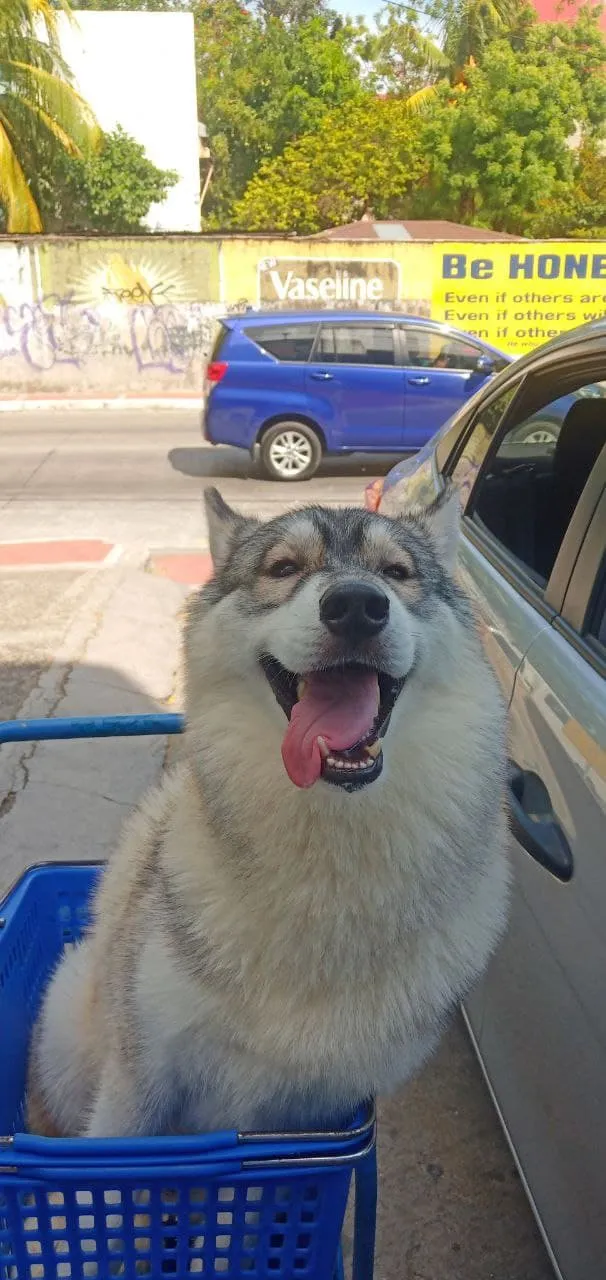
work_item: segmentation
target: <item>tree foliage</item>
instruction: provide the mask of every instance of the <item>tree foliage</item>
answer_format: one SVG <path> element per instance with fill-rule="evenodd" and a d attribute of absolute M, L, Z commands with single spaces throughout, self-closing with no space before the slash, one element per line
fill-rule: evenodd
<path fill-rule="evenodd" d="M 67 156 L 58 158 L 52 170 L 41 168 L 38 175 L 38 193 L 46 227 L 50 231 L 73 232 L 98 232 L 108 234 L 124 234 L 138 232 L 152 204 L 163 201 L 168 191 L 178 180 L 177 172 L 160 170 L 149 160 L 140 144 L 119 127 L 104 136 L 98 152 L 85 159 Z"/>
<path fill-rule="evenodd" d="M 528 233 L 540 203 L 555 196 L 574 179 L 574 156 L 567 142 L 583 109 L 580 85 L 564 61 L 558 69 L 557 89 L 552 72 L 531 54 L 515 53 L 505 39 L 489 46 L 481 66 L 470 69 L 467 87 L 443 88 L 422 128 L 422 143 L 431 159 L 428 177 L 411 204 L 414 215 L 429 216 L 438 208 L 442 217 L 501 230 Z"/>
<path fill-rule="evenodd" d="M 346 115 L 350 105 L 363 95 L 359 64 L 355 56 L 353 32 L 346 23 L 341 26 L 322 10 L 298 23 L 292 15 L 287 20 L 271 14 L 252 14 L 235 0 L 212 0 L 197 5 L 194 13 L 196 34 L 199 111 L 209 131 L 215 169 L 209 197 L 204 209 L 206 226 L 230 224 L 232 208 L 261 164 L 274 157 L 299 136 L 317 130 L 326 114 L 333 108 L 341 108 Z"/>
<path fill-rule="evenodd" d="M 541 23 L 527 0 L 424 0 L 424 5 L 388 7 L 371 32 L 362 21 L 345 21 L 332 11 L 327 0 L 81 0 L 81 8 L 193 12 L 195 25 L 199 116 L 207 126 L 214 167 L 204 208 L 205 229 L 226 227 L 309 232 L 354 219 L 370 208 L 377 218 L 416 217 L 447 218 L 525 235 L 601 235 L 606 221 L 606 45 L 599 24 L 601 10 L 589 0 L 572 22 Z M 36 105 L 14 101 L 18 78 L 14 39 L 32 39 L 31 12 L 40 12 L 49 24 L 50 40 L 41 56 L 50 59 L 46 70 L 61 70 L 60 52 L 53 37 L 53 10 L 66 0 L 0 0 L 0 92 L 7 57 L 13 61 L 8 95 L 0 93 L 0 191 L 17 190 L 22 207 L 39 197 L 49 217 L 78 218 L 104 229 L 137 220 L 147 192 L 167 184 L 167 175 L 136 179 L 132 208 L 119 180 L 117 140 L 97 158 L 77 159 L 85 151 L 86 131 L 69 130 L 58 108 L 49 123 Z M 54 168 L 65 186 L 51 211 L 43 179 Z M 2 132 L 5 106 L 12 103 L 13 133 Z M 67 96 L 61 110 L 78 107 L 63 67 Z M 57 146 L 75 159 L 55 164 Z M 436 39 L 431 39 L 421 9 L 432 18 Z M 76 175 L 88 174 L 80 197 Z M 2 39 L 10 20 L 13 46 Z M 121 161 L 137 167 L 133 153 Z"/>
<path fill-rule="evenodd" d="M 60 52 L 55 11 L 48 0 L 0 0 L 0 204 L 6 229 L 11 232 L 36 232 L 42 229 L 42 218 L 32 190 L 33 158 L 40 145 L 44 145 L 54 155 L 89 156 L 99 144 L 101 135 L 92 111 L 72 86 L 70 74 Z M 67 2 L 60 5 L 68 12 Z"/>
<path fill-rule="evenodd" d="M 413 188 L 422 178 L 426 169 L 418 128 L 400 100 L 384 100 L 371 97 L 350 107 L 347 112 L 333 112 L 325 118 L 320 128 L 286 147 L 283 155 L 263 164 L 234 211 L 234 223 L 243 229 L 266 229 L 312 233 L 325 227 L 356 220 L 370 207 L 377 218 L 403 217 Z"/>

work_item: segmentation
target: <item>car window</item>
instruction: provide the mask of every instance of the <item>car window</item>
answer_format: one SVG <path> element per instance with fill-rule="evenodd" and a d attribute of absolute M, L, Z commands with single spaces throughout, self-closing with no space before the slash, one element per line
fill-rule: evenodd
<path fill-rule="evenodd" d="M 285 326 L 275 325 L 265 327 L 257 326 L 244 327 L 243 332 L 262 350 L 280 361 L 293 362 L 307 362 L 310 356 L 317 330 L 317 323 Z"/>
<path fill-rule="evenodd" d="M 518 387 L 517 382 L 480 409 L 465 440 L 451 473 L 452 478 L 459 490 L 462 508 L 464 508 L 494 435 L 511 403 Z"/>
<path fill-rule="evenodd" d="M 478 358 L 485 354 L 482 348 L 474 343 L 452 338 L 447 334 L 416 326 L 402 326 L 406 352 L 405 359 L 406 365 L 415 367 L 472 371 L 476 369 Z M 504 361 L 498 367 L 504 367 Z"/>
<path fill-rule="evenodd" d="M 395 362 L 394 339 L 394 327 L 387 324 L 379 325 L 371 325 L 344 324 L 336 326 L 321 326 L 314 354 L 314 359 L 326 363 L 334 363 L 393 366 Z"/>
<path fill-rule="evenodd" d="M 527 571 L 531 579 L 541 587 L 547 583 L 563 540 L 585 485 L 606 441 L 606 398 L 586 394 L 585 384 L 566 395 L 535 410 L 530 417 L 512 413 L 498 431 L 484 467 L 473 489 L 467 511 L 476 526 L 486 532 Z"/>

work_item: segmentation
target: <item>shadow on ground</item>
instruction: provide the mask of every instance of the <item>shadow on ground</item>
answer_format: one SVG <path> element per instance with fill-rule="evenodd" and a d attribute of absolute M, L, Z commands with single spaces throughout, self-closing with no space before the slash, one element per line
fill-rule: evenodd
<path fill-rule="evenodd" d="M 173 469 L 191 478 L 235 478 L 257 480 L 264 479 L 254 466 L 247 450 L 222 447 L 214 449 L 204 448 L 176 447 L 168 452 L 168 459 Z M 386 473 L 404 455 L 372 455 L 359 453 L 342 457 L 327 457 L 321 464 L 315 478 L 338 478 L 346 476 L 358 476 L 370 479 Z M 296 488 L 298 483 L 282 482 L 289 489 Z M 273 487 L 277 483 L 268 480 L 267 484 Z"/>

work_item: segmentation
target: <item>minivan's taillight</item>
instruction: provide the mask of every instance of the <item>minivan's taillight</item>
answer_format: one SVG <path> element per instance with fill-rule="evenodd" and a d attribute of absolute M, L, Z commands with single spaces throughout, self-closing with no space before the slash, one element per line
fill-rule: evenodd
<path fill-rule="evenodd" d="M 228 363 L 224 361 L 212 361 L 208 366 L 206 372 L 206 380 L 212 384 L 216 384 L 221 381 L 228 369 Z"/>

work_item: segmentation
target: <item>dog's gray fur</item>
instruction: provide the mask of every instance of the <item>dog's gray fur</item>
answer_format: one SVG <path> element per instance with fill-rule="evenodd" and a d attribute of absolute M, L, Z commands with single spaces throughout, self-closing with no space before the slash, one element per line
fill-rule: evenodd
<path fill-rule="evenodd" d="M 109 1135 L 316 1124 L 346 1117 L 363 1098 L 396 1086 L 418 1069 L 435 1043 L 447 1016 L 482 970 L 503 926 L 507 883 L 503 808 L 504 710 L 478 641 L 471 607 L 453 578 L 458 522 L 456 499 L 448 496 L 429 510 L 394 520 L 352 509 L 303 508 L 264 524 L 236 515 L 214 491 L 207 500 L 214 578 L 192 602 L 186 630 L 187 753 L 132 818 L 97 895 L 95 927 L 86 942 L 62 961 L 46 997 L 30 1060 L 30 1124 L 50 1133 Z M 265 653 L 298 674 L 349 659 L 372 660 L 394 677 L 408 676 L 385 735 L 383 776 L 352 794 L 321 780 L 305 791 L 291 784 L 279 755 L 287 721 L 258 662 Z M 390 599 L 390 623 L 377 638 L 346 652 L 319 620 L 319 598 L 328 585 L 353 575 L 382 584 Z M 298 570 L 284 579 L 271 577 L 271 564 L 287 556 Z M 409 573 L 403 581 L 389 576 L 394 561 Z"/>

